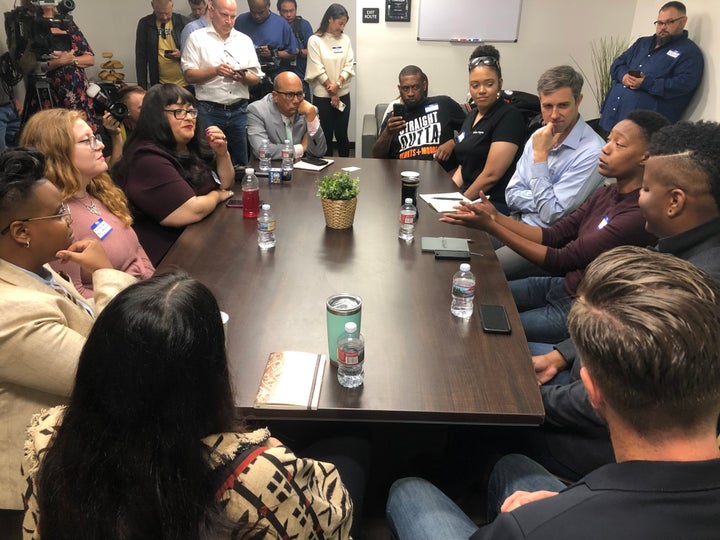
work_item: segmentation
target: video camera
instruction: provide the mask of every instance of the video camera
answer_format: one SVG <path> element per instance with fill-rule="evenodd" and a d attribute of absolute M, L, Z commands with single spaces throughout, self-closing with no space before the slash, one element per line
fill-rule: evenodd
<path fill-rule="evenodd" d="M 73 18 L 70 14 L 75 8 L 74 0 L 33 0 L 30 6 L 24 6 L 16 8 L 4 14 L 8 49 L 14 60 L 18 61 L 26 51 L 33 53 L 38 60 L 48 60 L 54 51 L 68 51 L 72 49 L 71 37 L 64 34 L 52 34 L 52 27 L 67 31 L 73 23 Z M 43 18 L 43 7 L 53 7 L 57 13 L 51 18 Z"/>
<path fill-rule="evenodd" d="M 95 103 L 100 105 L 103 109 L 108 111 L 116 120 L 121 121 L 129 115 L 129 109 L 124 103 L 112 100 L 108 95 L 103 92 L 101 87 L 96 83 L 89 84 L 86 92 L 89 97 L 93 99 Z"/>

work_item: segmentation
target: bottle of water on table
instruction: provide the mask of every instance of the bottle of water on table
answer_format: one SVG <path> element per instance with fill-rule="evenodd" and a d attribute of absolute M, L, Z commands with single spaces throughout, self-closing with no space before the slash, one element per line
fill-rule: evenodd
<path fill-rule="evenodd" d="M 275 232 L 276 221 L 270 205 L 266 203 L 267 204 L 263 204 L 257 219 L 258 245 L 261 249 L 269 249 L 274 247 L 276 243 Z"/>
<path fill-rule="evenodd" d="M 475 278 L 470 269 L 470 265 L 466 263 L 462 263 L 458 272 L 454 273 L 452 285 L 452 295 L 451 312 L 454 316 L 466 319 L 471 317 L 473 311 L 473 307 L 475 284 Z"/>
<path fill-rule="evenodd" d="M 290 182 L 292 179 L 293 166 L 294 158 L 294 149 L 292 145 L 288 139 L 285 139 L 283 147 L 281 152 L 282 158 L 282 182 Z"/>
<path fill-rule="evenodd" d="M 258 152 L 259 156 L 259 170 L 264 172 L 268 171 L 271 165 L 271 155 L 269 146 L 269 142 L 267 139 L 263 139 L 260 147 Z"/>
<path fill-rule="evenodd" d="M 408 197 L 405 200 L 401 208 L 399 221 L 400 223 L 398 237 L 403 240 L 409 242 L 413 240 L 414 236 L 416 208 L 412 203 L 412 199 Z"/>
<path fill-rule="evenodd" d="M 363 384 L 364 376 L 363 366 L 364 362 L 364 341 L 363 336 L 359 333 L 356 322 L 347 322 L 344 327 L 345 331 L 338 340 L 337 347 L 338 366 L 337 377 L 340 384 L 345 387 L 350 388 L 354 388 Z"/>

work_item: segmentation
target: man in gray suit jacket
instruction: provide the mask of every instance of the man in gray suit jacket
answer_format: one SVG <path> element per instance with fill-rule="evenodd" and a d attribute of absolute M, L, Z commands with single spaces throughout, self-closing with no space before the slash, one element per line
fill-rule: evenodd
<path fill-rule="evenodd" d="M 254 156 L 258 158 L 260 145 L 264 139 L 268 139 L 272 159 L 280 159 L 283 143 L 291 135 L 296 159 L 306 155 L 320 157 L 324 155 L 327 149 L 326 139 L 321 127 L 316 108 L 305 99 L 301 80 L 294 72 L 281 72 L 274 78 L 274 90 L 263 98 L 250 104 L 247 110 L 248 125 L 247 130 L 249 140 Z"/>

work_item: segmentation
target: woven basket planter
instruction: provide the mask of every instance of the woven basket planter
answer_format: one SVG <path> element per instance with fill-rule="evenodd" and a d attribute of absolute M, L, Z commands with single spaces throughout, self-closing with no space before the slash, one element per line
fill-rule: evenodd
<path fill-rule="evenodd" d="M 347 200 L 334 200 L 321 198 L 321 201 L 327 227 L 334 229 L 346 229 L 353 226 L 354 217 L 357 204 L 357 197 Z"/>

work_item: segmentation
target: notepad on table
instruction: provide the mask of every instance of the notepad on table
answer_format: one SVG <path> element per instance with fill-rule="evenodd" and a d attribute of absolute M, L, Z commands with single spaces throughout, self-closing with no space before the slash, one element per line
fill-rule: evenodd
<path fill-rule="evenodd" d="M 472 203 L 481 201 L 481 199 L 477 199 L 473 201 L 465 197 L 459 192 L 450 192 L 448 193 L 422 194 L 418 195 L 429 205 L 438 212 L 443 213 L 449 213 L 456 212 L 455 206 L 459 205 L 460 201 L 464 201 Z"/>
<path fill-rule="evenodd" d="M 254 404 L 254 408 L 293 409 L 317 409 L 320 395 L 325 368 L 327 364 L 327 356 L 323 354 L 293 351 L 272 352 L 269 357 L 262 376 Z"/>
<path fill-rule="evenodd" d="M 440 237 L 421 237 L 421 250 L 424 252 L 447 251 L 467 251 L 469 252 L 468 239 L 464 238 Z"/>
<path fill-rule="evenodd" d="M 334 163 L 334 159 L 324 158 L 308 158 L 308 161 L 304 158 L 294 163 L 293 168 L 295 169 L 315 171 L 319 171 L 327 167 L 331 164 Z"/>

